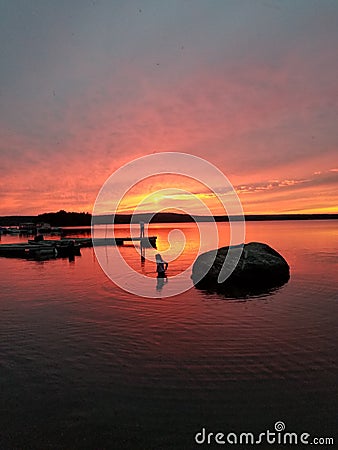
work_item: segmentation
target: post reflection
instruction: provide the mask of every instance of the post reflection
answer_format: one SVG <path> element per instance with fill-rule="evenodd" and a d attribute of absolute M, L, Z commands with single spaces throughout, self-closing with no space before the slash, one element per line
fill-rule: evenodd
<path fill-rule="evenodd" d="M 145 248 L 142 244 L 142 240 L 140 246 L 141 263 L 141 267 L 144 268 L 145 264 Z"/>

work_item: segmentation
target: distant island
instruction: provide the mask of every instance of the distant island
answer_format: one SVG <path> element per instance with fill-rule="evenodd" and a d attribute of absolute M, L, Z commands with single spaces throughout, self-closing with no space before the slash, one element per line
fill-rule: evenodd
<path fill-rule="evenodd" d="M 91 221 L 92 215 L 87 212 L 68 212 L 61 210 L 57 212 L 52 212 L 40 214 L 36 216 L 0 216 L 0 226 L 18 226 L 23 223 L 32 223 L 36 224 L 47 223 L 54 227 L 82 226 L 91 226 Z"/>
<path fill-rule="evenodd" d="M 36 216 L 0 216 L 0 226 L 17 226 L 21 223 L 26 223 L 28 222 L 36 224 L 41 223 L 47 223 L 54 227 L 79 227 L 90 226 L 92 221 L 92 215 L 87 212 L 68 212 L 61 210 L 57 212 L 51 212 L 40 214 Z M 162 212 L 153 214 L 151 213 L 135 214 L 133 217 L 131 214 L 116 214 L 114 224 L 130 224 L 132 216 L 134 222 L 157 223 L 171 223 L 208 222 L 215 220 L 217 222 L 229 222 L 229 216 L 200 216 L 198 215 L 192 216 L 185 214 L 170 212 Z M 249 215 L 245 215 L 245 221 L 270 221 L 293 220 L 327 220 L 338 219 L 338 214 L 332 213 L 328 214 L 275 214 L 269 215 L 265 214 Z M 100 215 L 94 217 L 95 224 L 112 224 L 112 215 Z M 240 218 L 232 216 L 232 220 L 239 220 Z"/>

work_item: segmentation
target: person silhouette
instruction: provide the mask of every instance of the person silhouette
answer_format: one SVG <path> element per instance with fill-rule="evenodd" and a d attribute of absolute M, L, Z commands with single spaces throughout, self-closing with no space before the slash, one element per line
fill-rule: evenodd
<path fill-rule="evenodd" d="M 160 278 L 166 278 L 166 271 L 168 267 L 168 263 L 163 260 L 162 256 L 159 253 L 155 255 L 155 256 L 157 267 L 157 277 Z"/>

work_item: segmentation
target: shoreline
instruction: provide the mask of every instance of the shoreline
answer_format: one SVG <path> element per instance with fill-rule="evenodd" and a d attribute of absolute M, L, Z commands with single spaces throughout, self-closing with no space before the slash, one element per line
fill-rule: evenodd
<path fill-rule="evenodd" d="M 65 214 L 55 213 L 50 213 L 34 216 L 23 216 L 19 215 L 13 216 L 0 216 L 0 227 L 17 226 L 26 222 L 38 223 L 42 221 L 50 223 L 53 227 L 60 227 L 64 228 L 75 227 L 79 228 L 90 227 L 93 219 L 90 214 L 86 214 L 85 221 L 82 213 L 63 213 Z M 123 224 L 138 223 L 142 221 L 146 223 L 181 223 L 204 222 L 229 222 L 228 216 L 190 216 L 186 214 L 168 213 L 160 213 L 156 214 L 151 213 L 137 214 L 133 216 L 130 214 L 114 216 L 114 225 Z M 338 213 L 329 213 L 327 214 L 274 214 L 268 215 L 264 214 L 250 215 L 244 215 L 245 221 L 287 221 L 334 220 L 338 220 Z M 107 225 L 112 223 L 112 215 L 101 215 L 94 217 L 95 225 Z M 241 221 L 242 217 L 234 216 L 230 220 L 233 221 Z"/>

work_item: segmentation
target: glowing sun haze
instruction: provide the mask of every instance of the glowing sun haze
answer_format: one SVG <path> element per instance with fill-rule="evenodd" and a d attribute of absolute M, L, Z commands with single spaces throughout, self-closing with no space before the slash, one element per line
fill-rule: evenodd
<path fill-rule="evenodd" d="M 168 174 L 164 174 L 150 177 L 143 181 L 138 183 L 130 189 L 122 199 L 118 206 L 116 212 L 123 214 L 137 209 L 137 212 L 169 211 L 184 212 L 192 214 L 203 214 L 201 215 L 219 214 L 223 215 L 227 213 L 219 198 L 227 195 L 227 190 L 225 187 L 217 189 L 217 193 L 211 190 L 212 180 L 205 180 L 209 181 L 208 186 L 196 180 L 185 176 Z M 109 212 L 107 211 L 100 211 L 103 213 Z M 201 203 L 206 206 L 204 208 Z"/>
<path fill-rule="evenodd" d="M 236 189 L 246 213 L 338 212 L 338 135 L 337 131 L 338 115 L 338 2 L 329 0 L 285 0 L 143 1 L 73 0 L 67 1 L 37 0 L 30 2 L 14 0 L 0 3 L 1 73 L 1 125 L 0 158 L 1 202 L 0 215 L 31 214 L 58 210 L 91 211 L 100 188 L 113 171 L 132 159 L 155 152 L 185 152 L 205 158 L 224 172 Z M 135 188 L 123 205 L 123 212 L 130 212 L 137 202 L 153 189 L 175 187 L 179 180 L 173 177 L 168 181 L 150 180 L 142 192 Z M 185 179 L 183 185 L 208 201 L 218 214 L 218 202 Z M 169 207 L 171 199 L 177 207 L 178 198 L 168 196 L 163 204 Z"/>

